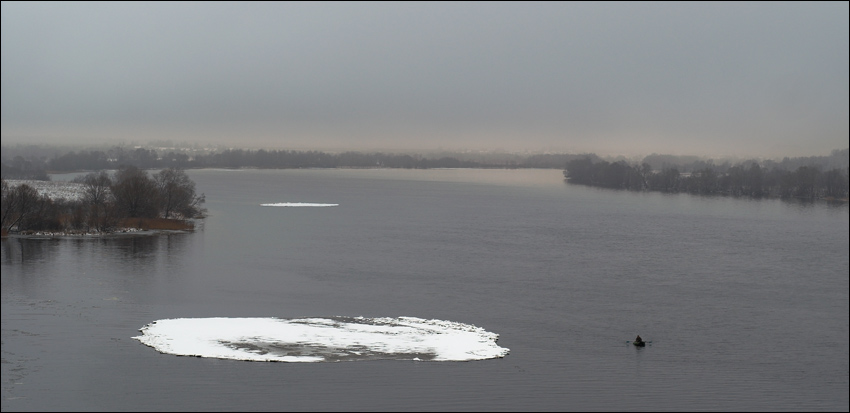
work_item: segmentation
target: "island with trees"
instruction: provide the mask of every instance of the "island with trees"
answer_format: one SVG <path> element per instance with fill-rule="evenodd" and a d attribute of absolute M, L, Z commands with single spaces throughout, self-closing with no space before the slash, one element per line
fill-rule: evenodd
<path fill-rule="evenodd" d="M 37 234 L 69 235 L 82 234 L 111 234 L 122 231 L 135 230 L 190 230 L 194 228 L 193 219 L 202 218 L 206 212 L 202 205 L 205 201 L 204 194 L 196 195 L 195 184 L 181 168 L 166 168 L 151 175 L 138 167 L 130 165 L 121 167 L 112 174 L 102 170 L 82 175 L 71 182 L 78 187 L 78 196 L 71 199 L 41 194 L 31 185 L 24 183 L 12 186 L 2 178 L 2 211 L 0 217 L 3 235 L 12 234 L 30 235 Z"/>

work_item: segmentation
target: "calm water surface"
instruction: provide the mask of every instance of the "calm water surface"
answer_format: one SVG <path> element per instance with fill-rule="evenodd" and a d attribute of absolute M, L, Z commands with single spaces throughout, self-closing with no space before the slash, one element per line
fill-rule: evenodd
<path fill-rule="evenodd" d="M 5 239 L 2 248 L 2 410 L 730 410 L 848 410 L 848 206 L 608 191 L 565 184 L 559 170 L 196 170 L 188 173 L 206 195 L 210 215 L 195 233 L 104 239 Z M 499 344 L 512 350 L 505 358 L 471 362 L 374 361 L 329 363 L 261 363 L 163 355 L 131 338 L 144 324 L 166 317 L 309 317 L 313 316 L 412 316 L 470 323 L 501 335 Z M 282 202 L 339 203 L 330 208 L 271 208 L 259 204 Z M 626 343 L 639 334 L 652 345 L 638 349 Z"/>

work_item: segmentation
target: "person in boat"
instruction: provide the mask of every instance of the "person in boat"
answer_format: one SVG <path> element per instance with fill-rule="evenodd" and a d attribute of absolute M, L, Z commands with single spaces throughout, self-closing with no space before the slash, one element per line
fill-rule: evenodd
<path fill-rule="evenodd" d="M 633 343 L 636 345 L 643 345 L 644 343 L 640 336 L 638 335 L 634 341 Z"/>

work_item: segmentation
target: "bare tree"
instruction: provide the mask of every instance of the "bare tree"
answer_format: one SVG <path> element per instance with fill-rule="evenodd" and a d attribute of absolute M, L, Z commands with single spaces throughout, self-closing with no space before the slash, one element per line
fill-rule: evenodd
<path fill-rule="evenodd" d="M 149 178 L 146 172 L 134 166 L 123 166 L 115 174 L 111 188 L 117 207 L 121 215 L 132 218 L 153 218 L 158 216 L 158 192 L 155 182 Z"/>
<path fill-rule="evenodd" d="M 9 231 L 16 227 L 19 230 L 25 230 L 38 225 L 33 219 L 41 214 L 45 202 L 35 189 L 28 185 L 24 184 L 19 185 L 13 188 L 8 187 L 7 183 L 3 180 L 2 211 L 2 228 Z"/>
<path fill-rule="evenodd" d="M 160 211 L 164 218 L 169 218 L 176 213 L 181 215 L 186 218 L 191 218 L 202 215 L 203 211 L 200 206 L 205 200 L 204 194 L 197 196 L 195 190 L 195 184 L 182 169 L 174 168 L 167 168 L 154 175 L 154 179 L 159 193 Z"/>
<path fill-rule="evenodd" d="M 104 171 L 89 173 L 83 178 L 84 190 L 83 200 L 87 210 L 86 222 L 89 228 L 93 228 L 98 231 L 104 231 L 116 224 L 113 214 L 110 213 L 113 208 L 111 203 L 112 193 L 110 189 L 112 182 L 108 174 Z"/>
<path fill-rule="evenodd" d="M 8 230 L 12 227 L 11 222 L 17 207 L 18 200 L 13 193 L 13 189 L 8 184 L 4 178 L 2 181 L 2 203 L 2 211 L 0 211 L 0 225 L 3 229 Z"/>

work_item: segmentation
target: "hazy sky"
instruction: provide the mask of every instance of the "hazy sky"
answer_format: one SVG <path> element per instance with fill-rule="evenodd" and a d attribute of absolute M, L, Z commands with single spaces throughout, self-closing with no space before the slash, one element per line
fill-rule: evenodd
<path fill-rule="evenodd" d="M 148 3 L 2 2 L 2 142 L 145 142 L 162 139 L 250 147 L 329 150 L 400 150 L 462 149 L 617 154 L 661 153 L 720 156 L 810 156 L 848 147 L 850 52 L 847 2 L 568 3 L 430 3 L 154 2 Z"/>

